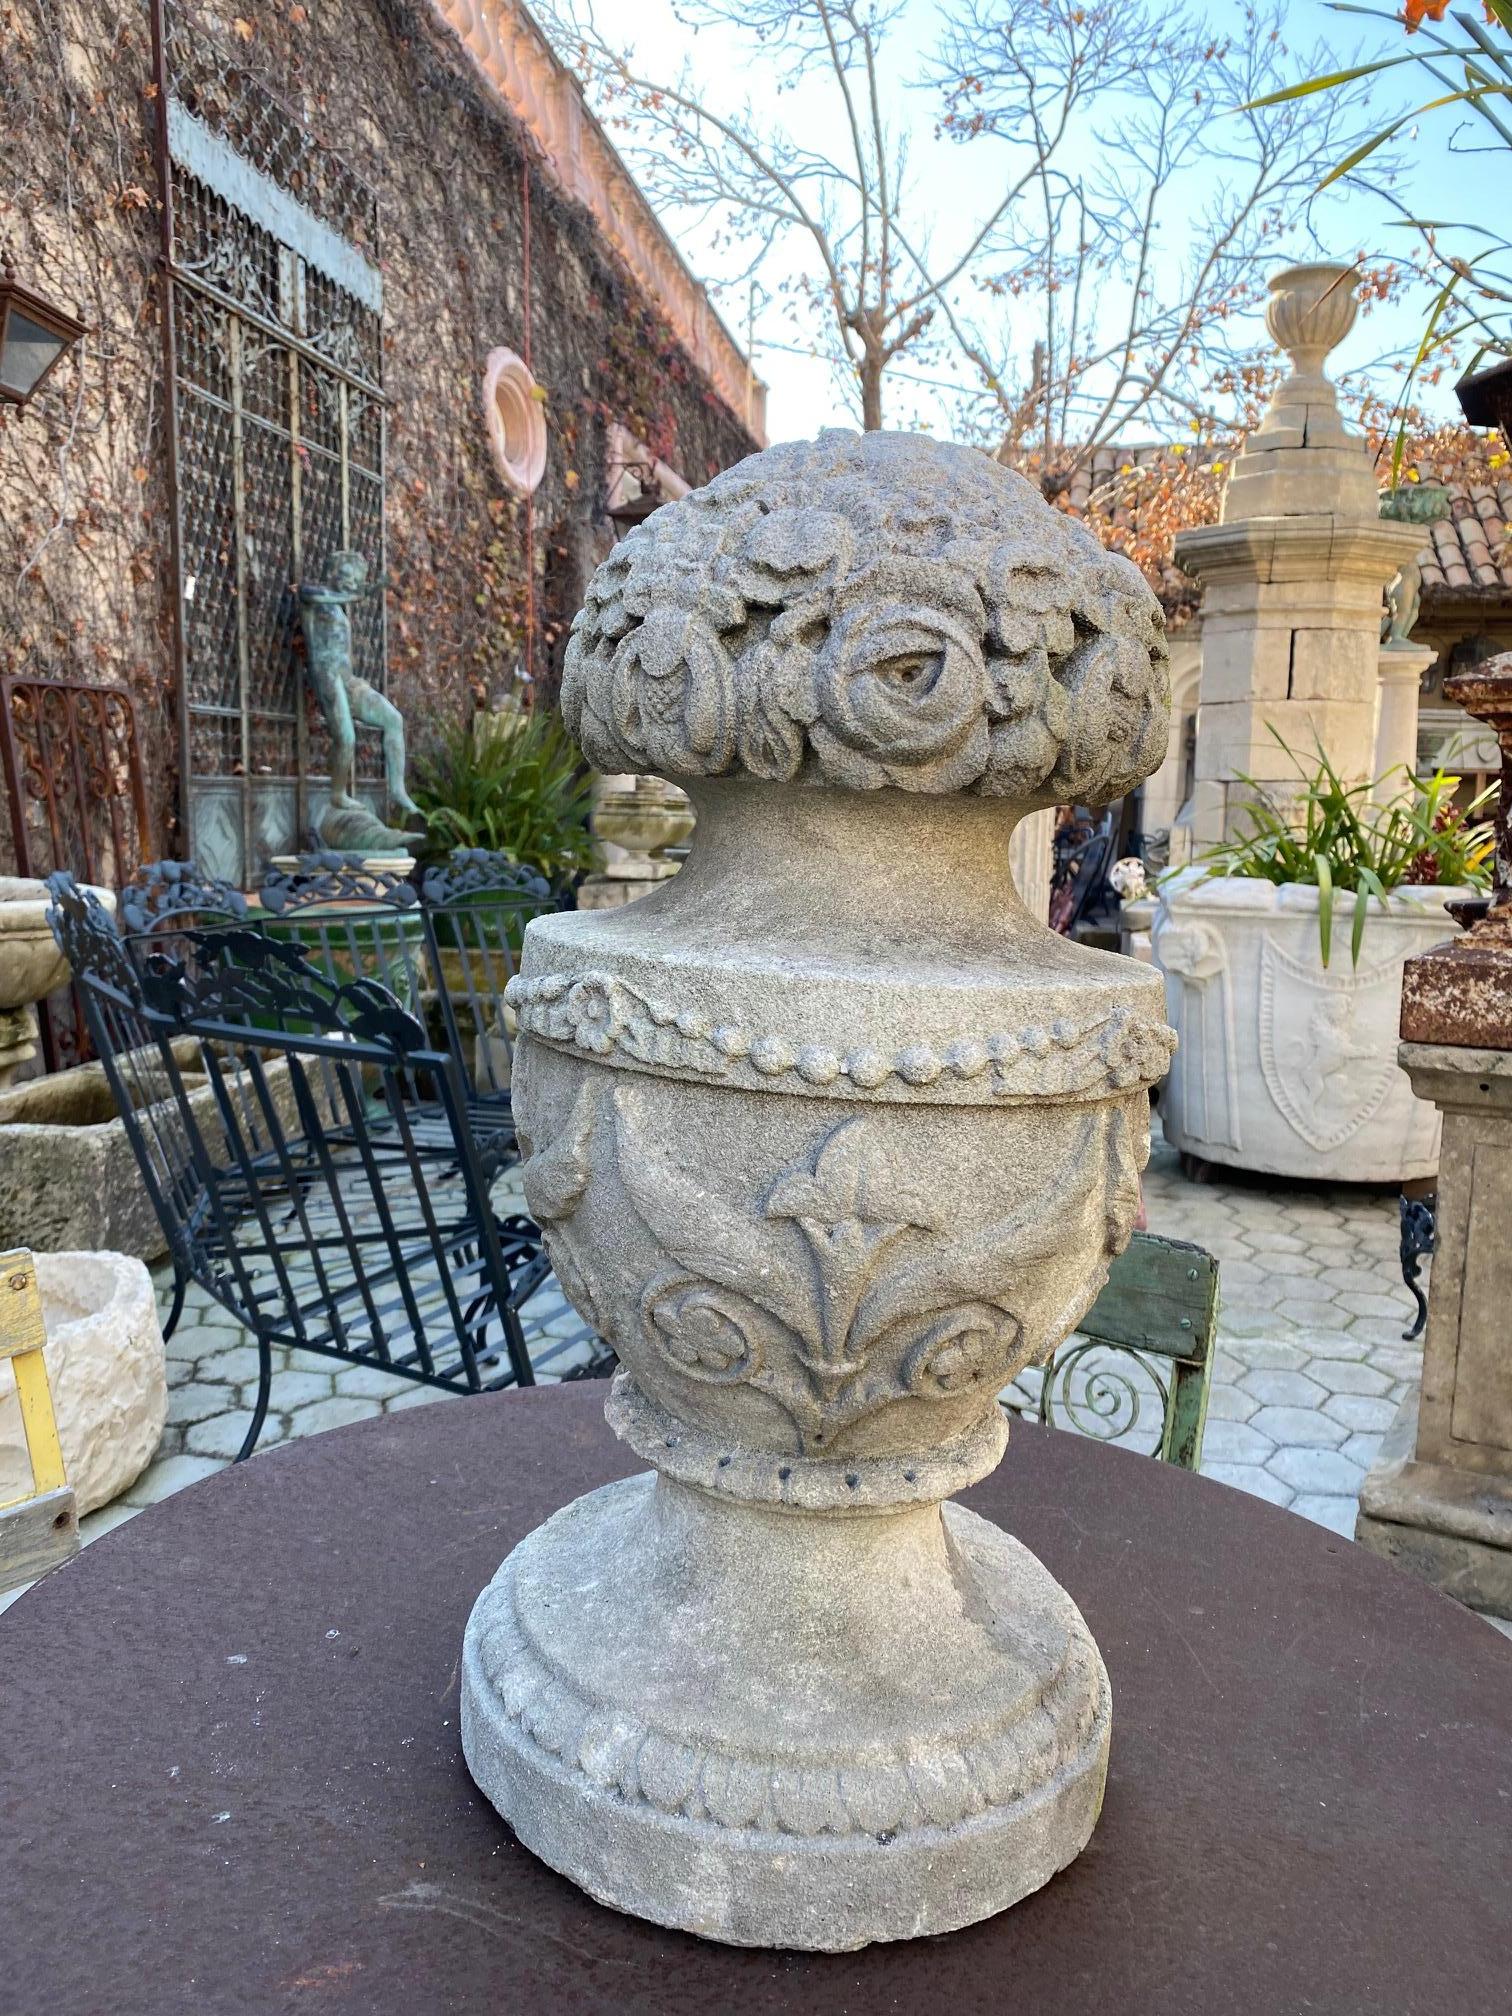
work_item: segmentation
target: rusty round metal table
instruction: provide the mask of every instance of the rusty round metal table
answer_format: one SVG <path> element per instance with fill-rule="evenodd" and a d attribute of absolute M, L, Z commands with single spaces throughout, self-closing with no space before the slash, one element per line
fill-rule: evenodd
<path fill-rule="evenodd" d="M 1087 1852 L 1042 1892 L 1001 1917 L 945 1938 L 817 1957 L 719 1948 L 602 1910 L 524 1851 L 470 1784 L 457 1741 L 458 1658 L 465 1615 L 502 1555 L 539 1519 L 579 1491 L 636 1467 L 601 1421 L 603 1387 L 539 1389 L 408 1411 L 284 1447 L 201 1483 L 105 1537 L 0 1617 L 0 2003 L 9 2016 L 110 2012 L 609 2012 L 1086 2012 L 1475 2016 L 1512 2007 L 1512 1647 L 1482 1622 L 1330 1533 L 1229 1489 L 1066 1434 L 1017 1427 L 1005 1463 L 968 1501 L 1024 1538 L 1073 1593 L 1099 1639 L 1115 1688 L 1113 1763 L 1102 1821 Z"/>

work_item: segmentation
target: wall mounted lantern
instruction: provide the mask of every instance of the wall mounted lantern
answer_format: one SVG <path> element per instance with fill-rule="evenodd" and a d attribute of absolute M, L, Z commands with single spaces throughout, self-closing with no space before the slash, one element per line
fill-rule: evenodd
<path fill-rule="evenodd" d="M 654 465 L 625 464 L 624 473 L 635 478 L 639 486 L 638 491 L 609 508 L 606 514 L 612 525 L 616 542 L 637 525 L 643 522 L 667 500 L 663 496 Z"/>
<path fill-rule="evenodd" d="M 11 267 L 0 268 L 0 402 L 23 407 L 66 353 L 84 333 L 87 325 L 19 284 Z"/>

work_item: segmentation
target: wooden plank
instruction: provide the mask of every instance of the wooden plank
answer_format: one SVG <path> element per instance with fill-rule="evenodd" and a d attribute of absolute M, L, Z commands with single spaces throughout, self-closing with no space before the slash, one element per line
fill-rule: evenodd
<path fill-rule="evenodd" d="M 0 1510 L 0 1593 L 36 1579 L 76 1554 L 80 1545 L 74 1488 L 66 1485 Z"/>
<path fill-rule="evenodd" d="M 43 1353 L 40 1349 L 14 1357 L 13 1368 L 23 1427 L 31 1464 L 33 1493 L 39 1495 L 53 1491 L 65 1483 L 65 1470 Z"/>
<path fill-rule="evenodd" d="M 41 1350 L 45 1342 L 41 1298 L 32 1254 L 25 1248 L 0 1255 L 0 1359 Z"/>
<path fill-rule="evenodd" d="M 1210 1388 L 1209 1366 L 1178 1360 L 1171 1367 L 1172 1388 L 1165 1416 L 1160 1454 L 1163 1460 L 1190 1470 L 1199 1469 Z"/>
<path fill-rule="evenodd" d="M 1112 1344 L 1173 1358 L 1204 1362 L 1210 1350 L 1216 1320 L 1218 1288 L 1218 1262 L 1200 1246 L 1135 1232 L 1127 1250 L 1111 1262 L 1108 1283 L 1078 1328 L 1082 1335 Z"/>

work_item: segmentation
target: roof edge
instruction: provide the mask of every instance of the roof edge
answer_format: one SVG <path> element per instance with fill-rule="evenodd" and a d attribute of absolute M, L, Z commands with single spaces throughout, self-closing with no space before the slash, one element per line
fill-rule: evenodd
<path fill-rule="evenodd" d="M 485 84 L 534 138 L 551 173 L 565 193 L 589 210 L 604 237 L 664 313 L 682 345 L 732 413 L 762 447 L 766 444 L 766 389 L 690 269 L 588 105 L 579 84 L 519 0 L 430 0 L 432 11 L 461 44 Z"/>

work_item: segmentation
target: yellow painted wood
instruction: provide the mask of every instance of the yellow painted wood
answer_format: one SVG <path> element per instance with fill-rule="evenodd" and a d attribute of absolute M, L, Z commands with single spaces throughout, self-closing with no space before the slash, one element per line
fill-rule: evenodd
<path fill-rule="evenodd" d="M 0 1359 L 41 1350 L 45 1342 L 41 1300 L 33 1257 L 29 1250 L 21 1249 L 0 1255 Z"/>
<path fill-rule="evenodd" d="M 55 1491 L 65 1486 L 65 1471 L 44 1356 L 45 1334 L 41 1298 L 32 1254 L 24 1249 L 0 1255 L 0 1359 L 11 1359 L 32 1473 L 32 1497 Z"/>
<path fill-rule="evenodd" d="M 34 1493 L 41 1494 L 62 1486 L 67 1481 L 43 1353 L 39 1350 L 16 1357 L 13 1367 L 32 1471 Z"/>

